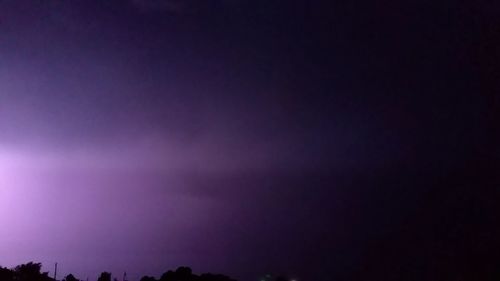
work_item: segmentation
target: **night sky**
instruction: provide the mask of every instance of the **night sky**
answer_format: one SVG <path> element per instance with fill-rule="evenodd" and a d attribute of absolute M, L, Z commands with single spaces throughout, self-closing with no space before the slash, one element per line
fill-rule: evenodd
<path fill-rule="evenodd" d="M 287 274 L 301 281 L 342 280 L 477 280 L 497 273 L 498 252 L 491 249 L 498 245 L 498 186 L 492 173 L 498 170 L 498 138 L 493 135 L 494 113 L 500 103 L 493 85 L 498 78 L 498 4 L 427 1 L 121 0 L 93 1 L 0 1 L 0 265 L 8 267 L 30 261 L 42 262 L 46 272 L 58 261 L 61 277 L 69 273 L 92 281 L 105 269 L 120 277 L 125 270 L 132 281 L 144 275 L 158 276 L 181 265 L 191 266 L 195 272 L 221 272 L 243 281 L 254 281 L 266 274 Z"/>

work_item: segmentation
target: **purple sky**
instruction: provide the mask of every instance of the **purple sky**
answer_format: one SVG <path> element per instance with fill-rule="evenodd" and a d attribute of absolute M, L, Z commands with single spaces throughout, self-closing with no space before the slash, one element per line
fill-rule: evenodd
<path fill-rule="evenodd" d="M 455 214 L 452 207 L 461 206 L 460 200 L 441 201 L 448 187 L 455 185 L 477 151 L 485 124 L 480 108 L 485 101 L 470 100 L 461 94 L 472 87 L 465 80 L 468 60 L 465 51 L 477 38 L 442 23 L 465 21 L 457 11 L 436 4 L 436 14 L 446 13 L 446 20 L 434 20 L 434 13 L 415 4 L 387 9 L 367 1 L 363 8 L 295 0 L 285 5 L 281 1 L 177 0 L 41 1 L 0 1 L 0 266 L 12 266 L 29 261 L 42 262 L 47 272 L 59 261 L 60 277 L 69 273 L 92 280 L 104 269 L 120 276 L 126 270 L 132 281 L 144 275 L 160 276 L 164 271 L 188 264 L 197 272 L 224 273 L 244 281 L 255 280 L 264 273 L 285 273 L 306 280 L 357 273 L 359 268 L 377 272 L 385 267 L 371 267 L 372 255 L 392 241 L 395 255 L 387 254 L 378 265 L 412 261 L 412 255 L 433 261 L 457 245 L 446 241 L 447 231 L 435 233 L 432 223 L 439 225 L 443 219 L 433 213 Z M 402 259 L 399 251 L 415 253 Z"/>
<path fill-rule="evenodd" d="M 301 101 L 290 99 L 282 95 L 288 81 L 277 69 L 264 70 L 271 75 L 266 79 L 255 66 L 252 51 L 239 46 L 235 54 L 225 54 L 240 41 L 228 42 L 201 29 L 207 11 L 198 12 L 193 1 L 118 1 L 113 4 L 17 1 L 0 3 L 2 36 L 0 47 L 0 225 L 9 226 L 0 228 L 0 265 L 11 266 L 32 260 L 42 262 L 45 270 L 52 271 L 53 262 L 59 262 L 60 276 L 70 273 L 92 280 L 104 269 L 120 276 L 125 269 L 132 279 L 148 274 L 158 276 L 165 271 L 181 265 L 190 265 L 198 272 L 220 272 L 243 278 L 249 278 L 273 270 L 293 273 L 293 266 L 274 261 L 276 254 L 266 257 L 278 240 L 275 236 L 294 227 L 293 211 L 285 215 L 283 208 L 298 208 L 299 200 L 296 194 L 287 202 L 275 202 L 282 192 L 288 193 L 289 173 L 313 171 L 322 157 L 311 146 L 328 139 L 317 139 L 314 119 L 304 124 L 294 124 L 302 119 Z M 292 244 L 302 230 L 296 232 L 282 247 Z M 275 63 L 289 67 L 283 60 Z M 262 61 L 264 67 L 274 62 Z M 298 255 L 299 249 L 287 253 Z"/>

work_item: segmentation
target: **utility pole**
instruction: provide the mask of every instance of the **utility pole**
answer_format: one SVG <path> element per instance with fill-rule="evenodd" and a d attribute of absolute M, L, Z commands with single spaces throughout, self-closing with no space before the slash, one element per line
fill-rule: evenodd
<path fill-rule="evenodd" d="M 54 278 L 54 280 L 58 280 L 56 279 L 57 275 L 57 265 L 58 265 L 56 261 L 55 265 Z"/>

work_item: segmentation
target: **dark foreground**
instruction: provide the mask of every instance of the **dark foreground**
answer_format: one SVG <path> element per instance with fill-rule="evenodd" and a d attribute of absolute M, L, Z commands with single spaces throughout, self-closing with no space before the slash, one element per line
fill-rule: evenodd
<path fill-rule="evenodd" d="M 2 267 L 0 267 L 0 281 L 54 281 L 55 279 L 49 276 L 48 272 L 41 272 L 41 263 L 35 263 L 31 262 L 29 263 L 20 265 L 11 269 Z M 149 276 L 144 276 L 139 281 L 217 281 L 236 281 L 236 280 L 224 275 L 220 274 L 204 273 L 199 275 L 193 274 L 191 268 L 187 267 L 180 267 L 174 271 L 170 270 L 164 273 L 159 279 Z M 127 280 L 126 275 L 118 279 L 116 278 L 112 278 L 112 274 L 108 272 L 102 272 L 97 281 Z M 81 280 L 71 274 L 70 274 L 62 279 L 64 281 L 78 281 Z M 271 276 L 267 276 L 264 281 L 271 281 L 271 279 L 275 279 L 277 281 L 287 281 L 288 279 L 284 277 L 280 277 L 272 278 Z"/>

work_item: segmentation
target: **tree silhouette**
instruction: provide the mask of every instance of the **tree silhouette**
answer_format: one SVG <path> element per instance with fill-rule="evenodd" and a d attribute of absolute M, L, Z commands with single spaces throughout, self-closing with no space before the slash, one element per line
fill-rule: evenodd
<path fill-rule="evenodd" d="M 71 274 L 69 274 L 62 280 L 65 281 L 79 281 L 78 279 Z"/>
<path fill-rule="evenodd" d="M 111 273 L 107 272 L 102 272 L 99 278 L 98 277 L 98 281 L 111 281 Z"/>
<path fill-rule="evenodd" d="M 198 278 L 192 274 L 192 272 L 191 268 L 187 267 L 180 267 L 174 272 L 169 270 L 161 276 L 160 281 L 189 281 Z"/>
<path fill-rule="evenodd" d="M 14 279 L 14 275 L 13 271 L 7 268 L 0 267 L 0 280 L 10 281 Z"/>
<path fill-rule="evenodd" d="M 191 268 L 187 267 L 179 267 L 175 272 L 170 270 L 166 272 L 161 276 L 160 281 L 236 281 L 227 276 L 219 274 L 215 274 L 205 273 L 200 275 L 200 276 L 193 274 Z M 154 281 L 154 277 L 153 279 L 145 279 L 140 281 Z M 147 277 L 142 277 L 145 278 Z"/>
<path fill-rule="evenodd" d="M 35 277 L 39 275 L 40 275 L 41 265 L 41 263 L 37 263 L 29 262 L 29 263 L 16 266 L 14 270 L 16 274 L 19 278 L 24 278 Z"/>
<path fill-rule="evenodd" d="M 36 263 L 30 262 L 26 264 L 19 265 L 12 269 L 6 268 L 0 266 L 0 281 L 55 281 L 53 278 L 49 277 L 47 272 L 41 272 L 41 263 Z M 183 266 L 178 268 L 174 271 L 170 270 L 164 273 L 159 280 L 154 277 L 148 276 L 144 276 L 139 281 L 237 281 L 225 275 L 206 273 L 199 275 L 193 274 L 191 268 Z M 112 281 L 112 275 L 108 272 L 102 272 L 97 280 L 98 281 Z M 74 275 L 69 274 L 61 280 L 64 281 L 80 281 Z M 282 281 L 277 279 L 276 281 Z"/>
<path fill-rule="evenodd" d="M 177 269 L 175 273 L 178 280 L 188 280 L 192 279 L 192 272 L 191 268 L 182 266 Z"/>
<path fill-rule="evenodd" d="M 235 281 L 235 280 L 230 278 L 230 277 L 220 274 L 216 274 L 206 273 L 201 275 L 200 276 L 200 281 Z"/>
<path fill-rule="evenodd" d="M 41 263 L 37 263 L 29 262 L 29 263 L 16 266 L 14 269 L 14 279 L 17 281 L 44 281 L 53 280 L 52 278 L 48 277 L 48 273 L 47 272 L 41 273 Z"/>
<path fill-rule="evenodd" d="M 155 281 L 157 280 L 153 277 L 149 276 L 145 276 L 141 278 L 140 281 Z"/>
<path fill-rule="evenodd" d="M 160 281 L 174 281 L 176 277 L 176 276 L 175 272 L 174 272 L 170 270 L 166 272 L 161 276 Z"/>

